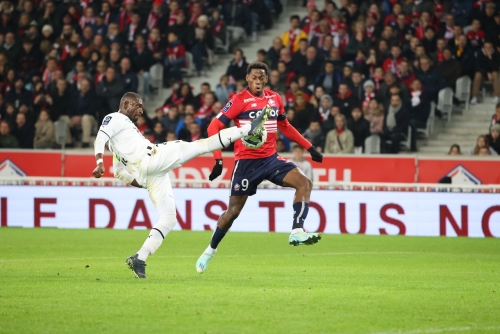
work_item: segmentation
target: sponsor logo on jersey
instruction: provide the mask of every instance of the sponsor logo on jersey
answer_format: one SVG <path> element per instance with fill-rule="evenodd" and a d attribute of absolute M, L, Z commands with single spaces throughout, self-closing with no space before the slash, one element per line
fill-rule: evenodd
<path fill-rule="evenodd" d="M 252 119 L 256 118 L 255 117 L 261 113 L 261 111 L 252 111 L 249 113 L 249 117 Z M 272 109 L 270 112 L 270 117 L 277 117 L 278 115 L 278 110 L 276 110 Z"/>
<path fill-rule="evenodd" d="M 272 99 L 268 99 L 268 102 L 270 106 L 275 106 L 276 104 L 276 102 Z"/>
<path fill-rule="evenodd" d="M 230 108 L 231 107 L 233 103 L 230 101 L 224 106 L 224 109 L 223 107 L 222 112 L 226 113 Z"/>
<path fill-rule="evenodd" d="M 241 190 L 240 189 L 240 186 L 237 182 L 234 186 L 234 190 L 237 191 Z"/>
<path fill-rule="evenodd" d="M 247 98 L 249 99 L 244 99 L 243 103 L 244 102 L 245 103 L 253 101 L 255 101 L 255 98 Z"/>
<path fill-rule="evenodd" d="M 110 121 L 112 117 L 110 116 L 106 116 L 104 119 L 102 124 L 104 125 L 108 125 L 108 124 Z"/>
<path fill-rule="evenodd" d="M 257 107 L 257 103 L 253 103 L 252 105 L 251 103 L 251 107 Z"/>

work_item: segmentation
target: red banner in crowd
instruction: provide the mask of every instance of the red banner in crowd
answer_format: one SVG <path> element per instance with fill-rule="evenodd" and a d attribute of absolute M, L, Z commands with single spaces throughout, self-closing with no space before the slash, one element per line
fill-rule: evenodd
<path fill-rule="evenodd" d="M 500 184 L 500 160 L 471 158 L 452 159 L 442 158 L 424 158 L 417 156 L 377 156 L 367 155 L 356 156 L 352 155 L 336 156 L 324 156 L 323 164 L 312 162 L 314 181 L 333 182 L 337 181 L 352 182 L 385 182 L 412 183 L 416 181 L 423 183 L 436 183 L 448 176 L 452 183 L 483 184 Z M 53 177 L 62 176 L 62 156 L 60 151 L 7 151 L 0 151 L 0 177 L 19 176 L 42 176 Z M 64 159 L 64 177 L 90 177 L 95 165 L 95 159 L 92 153 L 80 154 L 69 152 Z M 207 155 L 193 159 L 180 168 L 172 171 L 178 179 L 206 180 L 211 171 L 214 163 L 212 156 Z M 235 158 L 228 155 L 224 160 L 224 169 L 220 180 L 230 180 Z M 104 159 L 106 170 L 105 177 L 113 177 L 111 155 L 106 155 Z M 218 187 L 216 183 L 211 186 Z"/>

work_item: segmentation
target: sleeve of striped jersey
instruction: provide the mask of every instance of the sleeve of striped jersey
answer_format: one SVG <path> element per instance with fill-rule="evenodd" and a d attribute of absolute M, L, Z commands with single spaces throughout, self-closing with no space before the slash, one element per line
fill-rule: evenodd
<path fill-rule="evenodd" d="M 278 127 L 282 134 L 292 141 L 300 145 L 307 150 L 312 147 L 312 144 L 299 133 L 289 122 L 286 118 L 283 120 L 281 120 L 277 122 Z"/>
<path fill-rule="evenodd" d="M 222 109 L 216 117 L 221 122 L 225 125 L 229 125 L 230 121 L 237 117 L 241 112 L 241 105 L 237 95 L 234 95 L 230 100 Z"/>
<path fill-rule="evenodd" d="M 279 108 L 278 113 L 277 120 L 280 121 L 286 120 L 286 114 L 283 101 L 280 95 L 276 93 L 279 98 L 278 97 L 279 104 Z"/>
<path fill-rule="evenodd" d="M 219 118 L 214 118 L 208 127 L 207 132 L 209 137 L 216 135 L 220 132 L 219 131 L 225 128 L 225 124 L 221 122 Z M 219 150 L 215 151 L 213 151 L 213 155 L 215 159 L 222 159 L 222 152 Z"/>

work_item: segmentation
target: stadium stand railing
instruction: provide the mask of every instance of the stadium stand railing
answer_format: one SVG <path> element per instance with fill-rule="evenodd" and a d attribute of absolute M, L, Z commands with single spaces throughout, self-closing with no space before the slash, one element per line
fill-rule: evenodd
<path fill-rule="evenodd" d="M 427 183 L 393 183 L 371 182 L 323 182 L 319 181 L 314 183 L 314 189 L 323 190 L 330 190 L 371 191 L 387 191 L 410 192 L 457 192 L 480 193 L 500 193 L 500 185 L 482 185 Z M 112 178 L 102 178 L 98 179 L 90 178 L 32 177 L 2 177 L 0 180 L 0 185 L 33 186 L 88 186 L 127 187 L 129 186 L 119 180 Z M 171 178 L 173 188 L 229 188 L 231 183 L 229 180 L 221 180 L 216 183 L 206 180 L 178 179 Z M 259 187 L 264 189 L 281 188 L 265 180 Z"/>

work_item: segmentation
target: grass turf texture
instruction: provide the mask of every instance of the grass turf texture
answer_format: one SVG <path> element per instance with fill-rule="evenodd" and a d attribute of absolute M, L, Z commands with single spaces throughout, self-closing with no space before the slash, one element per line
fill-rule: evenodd
<path fill-rule="evenodd" d="M 126 258 L 139 248 L 147 235 L 146 231 L 27 229 L 1 228 L 0 236 L 0 333 L 328 333 L 428 333 L 445 332 L 500 333 L 500 239 L 437 238 L 342 235 L 325 235 L 319 245 L 292 247 L 287 244 L 288 235 L 259 233 L 228 233 L 207 272 L 201 275 L 195 272 L 195 262 L 209 242 L 211 232 L 174 232 L 169 235 L 160 250 L 148 260 L 147 280 L 136 279 L 124 263 Z"/>

